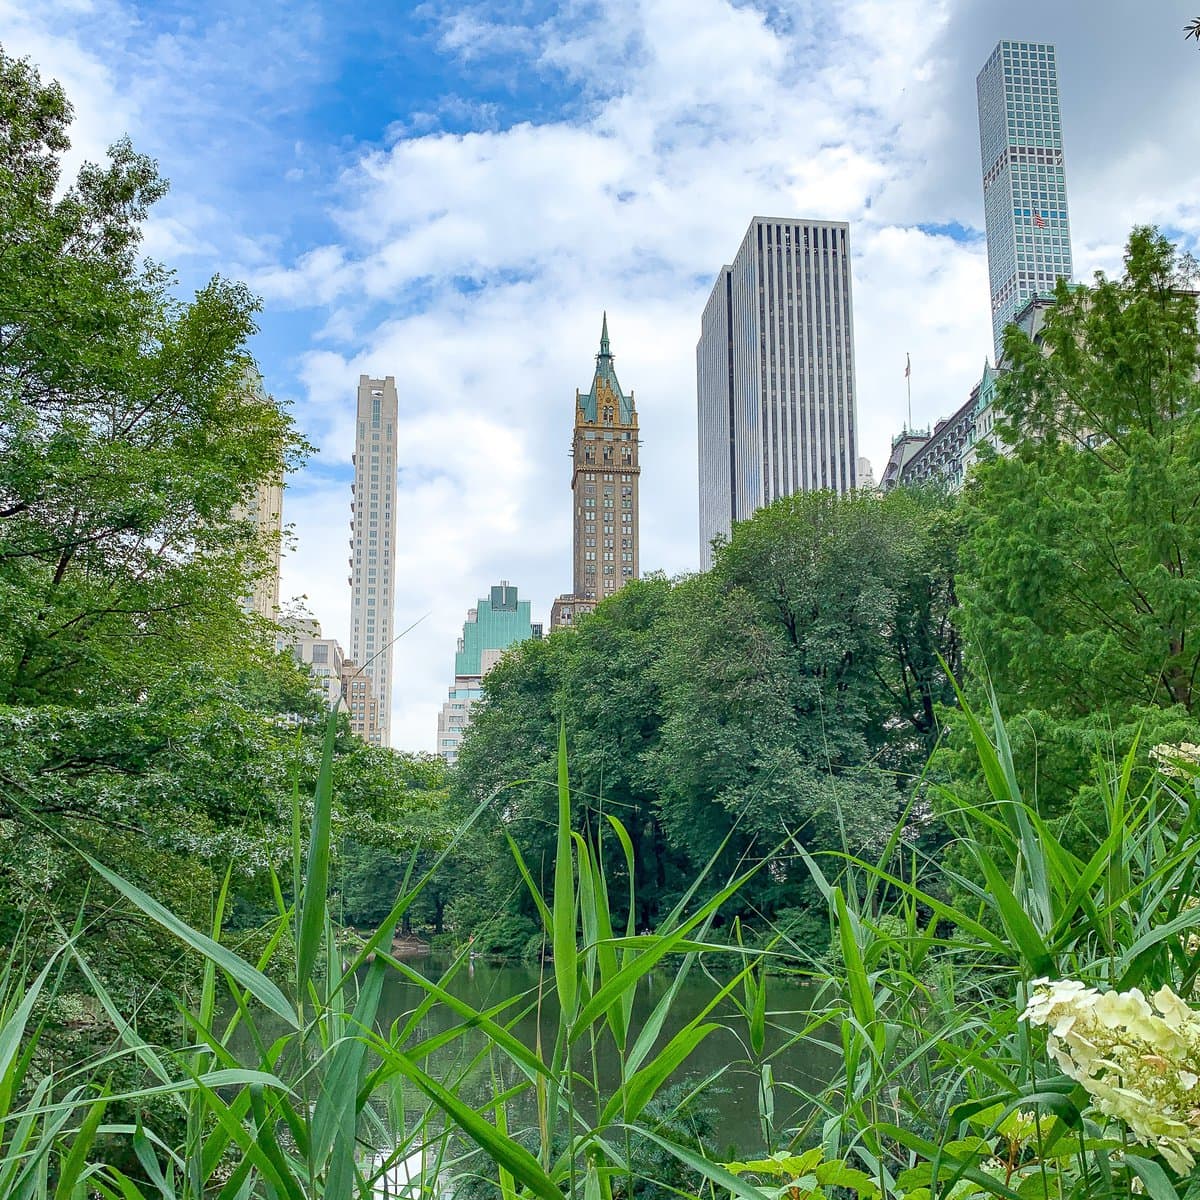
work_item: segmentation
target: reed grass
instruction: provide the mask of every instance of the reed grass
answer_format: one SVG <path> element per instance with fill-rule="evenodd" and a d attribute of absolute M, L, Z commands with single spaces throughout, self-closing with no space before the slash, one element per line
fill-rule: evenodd
<path fill-rule="evenodd" d="M 843 851 L 814 857 L 795 844 L 828 904 L 836 954 L 824 957 L 779 935 L 760 951 L 710 935 L 717 912 L 745 881 L 698 879 L 652 934 L 636 934 L 633 848 L 626 830 L 610 815 L 600 830 L 575 829 L 563 730 L 558 753 L 558 825 L 551 893 L 544 896 L 515 846 L 510 846 L 543 924 L 551 966 L 532 991 L 477 1008 L 452 990 L 466 952 L 434 980 L 391 954 L 394 929 L 443 859 L 418 878 L 410 871 L 387 919 L 344 961 L 329 906 L 332 721 L 307 831 L 295 806 L 290 895 L 275 877 L 276 915 L 262 954 L 252 963 L 222 942 L 229 876 L 217 899 L 210 929 L 196 930 L 104 864 L 83 854 L 87 869 L 204 965 L 198 998 L 182 1016 L 186 1034 L 177 1046 L 150 1046 L 90 969 L 74 928 L 41 964 L 19 940 L 0 964 L 0 1197 L 53 1200 L 353 1200 L 384 1195 L 451 1196 L 462 1186 L 507 1200 L 628 1200 L 646 1193 L 645 1163 L 654 1155 L 691 1174 L 690 1195 L 771 1199 L 1119 1196 L 1139 1187 L 1159 1200 L 1200 1194 L 1090 1105 L 1086 1091 L 1047 1060 L 1043 1035 L 1017 1020 L 1036 978 L 1071 977 L 1102 988 L 1169 987 L 1190 996 L 1200 969 L 1200 828 L 1196 780 L 1160 774 L 1134 795 L 1138 745 L 1119 762 L 1095 764 L 1105 814 L 1096 849 L 1084 857 L 1069 849 L 1020 791 L 1003 722 L 993 711 L 990 728 L 963 706 L 990 794 L 983 803 L 943 794 L 939 805 L 958 841 L 955 855 L 925 858 L 908 837 L 916 820 L 908 811 L 874 860 Z M 678 1135 L 678 1072 L 725 1021 L 731 1005 L 758 1071 L 763 1157 L 727 1163 Z M 812 1009 L 791 1027 L 791 1040 L 836 1049 L 827 1084 L 807 1091 L 774 1070 L 767 966 L 813 973 L 826 964 Z M 111 1030 L 110 1044 L 87 1061 L 51 1068 L 39 1058 L 40 1012 L 72 971 L 86 980 Z M 711 960 L 725 967 L 708 1001 L 668 1027 L 685 980 Z M 630 890 L 625 930 L 614 929 L 603 841 L 620 846 Z M 380 1001 L 390 971 L 422 989 L 416 1008 L 382 1028 Z M 776 1100 L 786 1090 L 808 1106 L 798 1127 L 779 1127 Z M 670 981 L 647 1016 L 634 1013 L 638 992 L 665 970 Z M 142 1074 L 139 1087 L 115 1092 L 108 1080 L 132 1062 Z M 538 1018 L 532 1046 L 514 1032 L 530 1013 Z M 152 1104 L 167 1104 L 178 1120 L 155 1126 Z M 435 1005 L 451 1019 L 434 1033 L 424 1021 Z M 109 1116 L 117 1110 L 146 1114 L 126 1122 Z"/>
<path fill-rule="evenodd" d="M 35 1199 L 97 1195 L 109 1200 L 245 1200 L 344 1200 L 385 1194 L 451 1194 L 456 1179 L 473 1175 L 492 1179 L 501 1199 L 633 1196 L 637 1148 L 651 1143 L 724 1190 L 757 1197 L 756 1189 L 663 1132 L 670 1123 L 653 1103 L 690 1054 L 720 1025 L 711 1014 L 735 990 L 754 987 L 752 955 L 676 1033 L 662 1034 L 682 982 L 706 955 L 730 956 L 729 947 L 705 941 L 714 914 L 742 883 L 736 878 L 699 903 L 700 878 L 653 935 L 635 935 L 631 894 L 627 929 L 614 932 L 600 840 L 573 830 L 565 731 L 559 745 L 558 830 L 552 894 L 544 897 L 521 862 L 552 949 L 552 984 L 480 1010 L 453 994 L 448 985 L 467 960 L 462 954 L 439 979 L 429 979 L 389 952 L 397 924 L 453 845 L 419 878 L 408 878 L 386 921 L 344 962 L 330 908 L 333 725 L 330 721 L 306 839 L 295 816 L 291 903 L 275 878 L 276 920 L 263 954 L 252 963 L 221 942 L 230 878 L 220 892 L 210 930 L 197 930 L 101 862 L 82 854 L 89 870 L 204 964 L 198 1001 L 183 1017 L 188 1035 L 180 1047 L 151 1047 L 120 1012 L 69 936 L 32 979 L 15 947 L 0 977 L 0 1195 Z M 31 1078 L 39 1031 L 29 1023 L 35 1005 L 70 960 L 85 975 L 113 1029 L 113 1047 L 85 1063 Z M 174 1142 L 148 1122 L 105 1123 L 114 1101 L 130 1106 L 169 1097 L 185 1132 Z M 414 1011 L 382 1030 L 378 1020 L 385 976 L 394 970 L 422 988 L 425 997 Z M 637 990 L 671 961 L 672 982 L 646 1020 L 635 1028 L 633 1009 Z M 118 1096 L 105 1093 L 105 1069 L 118 1060 L 134 1060 L 144 1073 L 144 1086 Z M 480 1071 L 519 1081 L 474 1106 L 464 1098 L 463 1080 Z M 140 1171 L 123 1170 L 94 1151 L 117 1138 L 128 1144 Z M 540 1014 L 536 1045 L 524 1044 L 512 1029 L 532 1006 Z M 435 1053 L 460 1045 L 458 1066 L 444 1079 L 432 1074 Z M 632 841 L 611 816 L 602 835 L 618 841 L 633 880 Z M 435 1004 L 455 1017 L 435 1034 L 423 1033 L 422 1020 Z M 512 1128 L 513 1115 L 532 1096 L 537 1128 Z M 619 1065 L 616 1088 L 601 1088 L 599 1062 Z"/>

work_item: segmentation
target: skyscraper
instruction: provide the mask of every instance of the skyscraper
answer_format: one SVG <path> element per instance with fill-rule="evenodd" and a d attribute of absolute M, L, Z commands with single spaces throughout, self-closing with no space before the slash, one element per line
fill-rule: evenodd
<path fill-rule="evenodd" d="M 573 534 L 573 593 L 555 599 L 551 617 L 551 628 L 572 623 L 577 615 L 589 611 L 639 573 L 639 454 L 638 419 L 633 392 L 623 393 L 614 369 L 605 312 L 593 381 L 587 394 L 576 391 L 572 456 Z"/>
<path fill-rule="evenodd" d="M 283 488 L 283 465 L 281 461 L 277 475 L 259 481 L 253 493 L 247 496 L 233 510 L 234 519 L 249 522 L 255 530 L 264 558 L 254 579 L 251 592 L 244 597 L 243 608 L 273 621 L 279 618 Z M 266 394 L 262 377 L 254 368 L 248 367 L 244 376 L 245 387 L 265 402 Z"/>
<path fill-rule="evenodd" d="M 806 490 L 831 489 L 843 493 L 856 487 L 857 460 L 852 307 L 848 225 L 844 222 L 754 217 L 731 266 L 722 267 L 703 314 L 697 356 L 700 534 L 702 566 L 711 566 L 711 539 L 731 532 L 732 523 L 783 496 Z"/>
<path fill-rule="evenodd" d="M 351 657 L 361 675 L 367 677 L 373 703 L 367 703 L 360 687 L 357 701 L 353 691 L 346 693 L 351 705 L 350 719 L 353 731 L 370 744 L 389 746 L 392 685 L 392 638 L 394 599 L 398 400 L 394 376 L 374 380 L 363 374 L 358 385 L 351 534 Z"/>
<path fill-rule="evenodd" d="M 1000 361 L 1004 329 L 1033 296 L 1052 290 L 1058 277 L 1071 278 L 1072 264 L 1055 50 L 1052 44 L 1001 40 L 976 78 L 995 358 Z"/>
<path fill-rule="evenodd" d="M 458 643 L 455 659 L 455 679 L 438 719 L 437 753 L 452 765 L 457 760 L 458 752 L 473 707 L 482 697 L 482 680 L 510 646 L 533 637 L 542 637 L 542 625 L 531 623 L 530 601 L 520 601 L 517 588 L 503 581 L 499 585 L 491 587 L 489 596 L 479 600 L 476 608 L 470 609 Z"/>

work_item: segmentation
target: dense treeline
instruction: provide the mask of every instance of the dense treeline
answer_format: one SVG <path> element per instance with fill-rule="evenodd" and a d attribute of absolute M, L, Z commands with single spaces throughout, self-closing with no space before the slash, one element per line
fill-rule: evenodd
<path fill-rule="evenodd" d="M 978 706 L 995 699 L 1010 721 L 1019 779 L 1047 816 L 1082 853 L 1102 835 L 1093 763 L 1125 753 L 1139 731 L 1147 742 L 1195 740 L 1200 662 L 1200 420 L 1195 265 L 1154 231 L 1141 229 L 1131 236 L 1123 277 L 1060 290 L 1035 343 L 1013 326 L 998 392 L 998 423 L 1012 453 L 984 458 L 961 496 L 899 490 L 883 497 L 810 494 L 784 499 L 737 525 L 708 572 L 673 582 L 654 577 L 628 586 L 575 628 L 516 649 L 485 681 L 486 701 L 467 734 L 453 787 L 462 812 L 484 801 L 535 871 L 547 863 L 555 728 L 564 720 L 571 739 L 572 783 L 588 805 L 579 819 L 597 829 L 606 810 L 626 822 L 638 855 L 639 926 L 651 926 L 712 861 L 711 888 L 745 862 L 771 861 L 725 910 L 753 928 L 782 927 L 826 937 L 826 909 L 795 849 L 868 849 L 887 834 L 936 746 L 930 777 L 985 795 L 972 743 L 957 718 L 947 666 Z M 462 930 L 482 928 L 486 945 L 505 952 L 537 950 L 535 914 L 508 856 L 495 854 L 494 826 L 482 827 L 447 904 Z M 934 845 L 942 838 L 933 788 L 916 808 L 909 835 Z"/>
<path fill-rule="evenodd" d="M 711 862 L 711 890 L 743 864 L 769 861 L 724 913 L 760 930 L 783 913 L 799 921 L 818 899 L 791 837 L 807 848 L 868 847 L 886 838 L 904 801 L 907 781 L 919 772 L 938 738 L 937 710 L 954 696 L 942 663 L 958 669 L 959 636 L 951 621 L 958 528 L 952 501 L 934 493 L 898 492 L 883 498 L 806 494 L 782 501 L 738 526 L 709 573 L 675 581 L 653 578 L 629 584 L 586 621 L 509 653 L 487 678 L 487 703 L 472 723 L 456 773 L 457 800 L 465 809 L 493 794 L 492 811 L 535 872 L 550 862 L 556 729 L 561 718 L 570 732 L 572 785 L 583 822 L 597 832 L 610 812 L 628 828 L 637 862 L 638 927 L 652 927 Z M 476 858 L 450 904 L 459 927 L 479 925 L 486 945 L 511 952 L 535 936 L 534 911 L 510 859 L 495 852 L 494 828 L 484 823 L 472 848 Z M 619 846 L 611 845 L 611 869 L 618 871 Z M 511 915 L 483 926 L 499 907 Z"/>

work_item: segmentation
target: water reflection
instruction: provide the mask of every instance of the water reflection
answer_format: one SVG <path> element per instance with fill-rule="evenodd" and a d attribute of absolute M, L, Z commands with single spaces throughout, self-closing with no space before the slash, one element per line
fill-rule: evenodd
<path fill-rule="evenodd" d="M 746 1021 L 727 998 L 707 1018 L 726 1026 L 711 1033 L 670 1081 L 694 1086 L 712 1078 L 703 1093 L 703 1105 L 715 1111 L 716 1152 L 749 1155 L 764 1148 L 760 1122 L 761 1083 L 766 1065 L 776 1084 L 773 1097 L 775 1128 L 783 1130 L 795 1124 L 804 1105 L 794 1089 L 812 1090 L 829 1071 L 830 1051 L 817 1043 L 796 1040 L 806 1023 L 804 1011 L 811 994 L 809 989 L 779 977 L 768 982 L 768 1018 L 766 1042 L 761 1059 L 752 1057 Z M 542 976 L 538 965 L 502 965 L 481 961 L 463 965 L 446 985 L 446 991 L 481 1011 L 510 1000 L 515 1002 L 499 1019 L 527 1048 L 541 1043 L 548 1060 L 556 1031 L 556 1007 L 548 975 L 539 997 Z M 473 1031 L 437 1049 L 425 1062 L 425 1069 L 477 1109 L 487 1104 L 499 1090 L 520 1086 L 526 1077 L 502 1055 L 481 1055 L 487 1044 L 484 1034 Z M 718 982 L 693 968 L 684 982 L 658 1039 L 661 1047 L 711 1001 L 724 981 Z M 606 1038 L 595 1056 L 581 1043 L 572 1064 L 605 1101 L 617 1087 L 622 1073 L 610 1038 Z M 407 1019 L 426 997 L 420 986 L 393 972 L 386 981 L 379 1017 L 382 1028 Z M 644 979 L 635 998 L 630 1043 L 675 976 L 664 969 Z M 439 1002 L 423 1017 L 414 1039 L 430 1038 L 459 1024 L 463 1018 Z M 532 1126 L 536 1120 L 533 1096 L 527 1091 L 508 1105 L 510 1128 Z M 429 957 L 407 964 L 428 978 L 439 979 L 449 964 Z M 586 1086 L 580 1083 L 577 1106 L 587 1111 Z"/>

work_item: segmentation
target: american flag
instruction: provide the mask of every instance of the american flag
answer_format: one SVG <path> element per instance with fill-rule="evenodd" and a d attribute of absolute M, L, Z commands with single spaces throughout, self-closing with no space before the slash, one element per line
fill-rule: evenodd
<path fill-rule="evenodd" d="M 1040 213 L 1035 210 L 1033 213 L 1033 222 L 1035 227 L 1041 228 L 1045 227 L 1046 223 Z"/>

